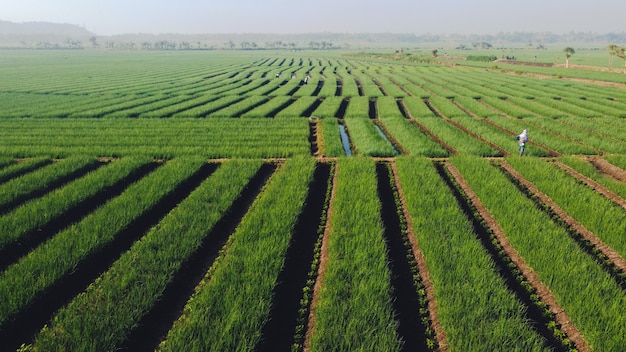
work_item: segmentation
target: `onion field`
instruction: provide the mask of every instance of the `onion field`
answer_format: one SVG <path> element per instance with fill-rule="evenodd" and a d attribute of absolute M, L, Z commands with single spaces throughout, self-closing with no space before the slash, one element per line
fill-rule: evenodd
<path fill-rule="evenodd" d="M 412 63 L 347 52 L 193 51 L 6 51 L 0 53 L 0 344 L 8 351 L 624 351 L 626 347 L 626 85 L 597 79 L 575 80 L 533 67 L 532 74 L 467 66 Z M 526 128 L 530 138 L 521 157 L 516 136 Z"/>

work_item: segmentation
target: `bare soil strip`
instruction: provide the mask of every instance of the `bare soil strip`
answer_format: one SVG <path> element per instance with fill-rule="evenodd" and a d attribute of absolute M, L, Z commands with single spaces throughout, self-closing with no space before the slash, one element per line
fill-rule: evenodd
<path fill-rule="evenodd" d="M 616 180 L 622 182 L 626 182 L 626 171 L 610 163 L 604 159 L 592 156 L 588 156 L 587 159 L 590 162 L 602 173 L 610 176 Z"/>
<path fill-rule="evenodd" d="M 331 168 L 330 164 L 319 163 L 316 167 L 313 180 L 310 185 L 308 195 L 292 234 L 290 243 L 282 269 L 272 295 L 271 311 L 268 320 L 262 330 L 261 340 L 254 349 L 256 352 L 289 351 L 294 343 L 294 338 L 303 296 L 303 289 L 307 286 L 308 274 L 315 256 L 315 249 L 318 238 L 318 230 L 323 217 L 328 184 Z"/>
<path fill-rule="evenodd" d="M 540 299 L 549 307 L 550 311 L 554 314 L 556 322 L 560 325 L 561 329 L 574 344 L 579 351 L 584 352 L 591 351 L 590 347 L 576 327 L 572 324 L 566 312 L 560 307 L 552 293 L 546 285 L 541 282 L 536 272 L 524 260 L 509 242 L 503 230 L 495 219 L 481 202 L 465 180 L 454 166 L 446 162 L 446 167 L 457 183 L 470 200 L 498 241 L 507 255 L 517 267 L 535 290 Z"/>
<path fill-rule="evenodd" d="M 626 273 L 626 260 L 620 256 L 621 255 L 604 243 L 594 234 L 579 223 L 562 209 L 546 195 L 539 190 L 536 186 L 527 180 L 509 164 L 505 161 L 501 161 L 500 166 L 512 176 L 522 185 L 539 198 L 539 200 L 549 207 L 551 211 L 561 219 L 571 228 L 583 238 L 596 248 L 619 270 L 623 273 Z M 560 167 L 567 168 L 567 166 L 557 162 Z"/>
<path fill-rule="evenodd" d="M 318 121 L 316 120 L 311 119 L 310 121 L 309 119 L 309 136 L 308 140 L 310 144 L 310 149 L 312 157 L 313 156 L 318 156 L 319 154 L 318 141 Z"/>
<path fill-rule="evenodd" d="M 378 162 L 376 166 L 378 185 L 378 194 L 381 205 L 381 216 L 384 227 L 384 237 L 387 247 L 389 267 L 391 274 L 392 298 L 395 318 L 398 322 L 398 334 L 404 342 L 403 351 L 428 351 L 426 326 L 421 323 L 420 304 L 412 268 L 414 260 L 407 259 L 407 247 L 405 243 L 407 232 L 403 230 L 398 212 L 399 210 L 391 183 L 391 175 L 386 163 Z"/>
<path fill-rule="evenodd" d="M 617 204 L 626 210 L 626 201 L 619 196 L 597 182 L 592 179 L 585 176 L 579 173 L 572 168 L 558 161 L 555 161 L 554 164 L 564 170 L 596 191 L 601 194 L 605 197 Z M 595 159 L 597 163 L 602 163 L 597 160 L 604 160 L 602 159 Z"/>
<path fill-rule="evenodd" d="M 243 218 L 269 178 L 276 169 L 276 164 L 264 164 L 250 180 L 242 192 L 225 213 L 226 215 L 218 221 L 205 237 L 199 249 L 184 262 L 175 277 L 167 286 L 157 302 L 141 319 L 137 324 L 137 328 L 130 332 L 124 343 L 117 347 L 117 351 L 154 351 L 182 313 L 185 305 L 193 294 L 195 289 L 219 255 L 220 251 Z"/>
<path fill-rule="evenodd" d="M 393 181 L 396 185 L 398 193 L 402 206 L 403 215 L 407 223 L 408 238 L 413 254 L 418 266 L 418 271 L 425 289 L 428 302 L 428 308 L 430 316 L 431 328 L 434 332 L 438 347 L 438 351 L 444 352 L 448 351 L 448 347 L 446 334 L 439 320 L 437 313 L 437 303 L 435 298 L 434 289 L 423 253 L 420 248 L 413 227 L 412 221 L 406 205 L 406 200 L 399 180 L 397 167 L 394 161 L 390 161 L 393 177 Z"/>
<path fill-rule="evenodd" d="M 330 221 L 332 217 L 334 200 L 336 193 L 336 189 L 338 170 L 338 164 L 335 164 L 334 173 L 332 177 L 331 196 L 329 202 L 325 227 L 322 241 L 320 257 L 320 262 L 315 283 L 313 290 L 313 296 L 310 307 L 306 330 L 306 334 L 303 351 L 308 352 L 310 350 L 311 339 L 315 331 L 315 311 L 317 304 L 320 290 L 323 284 L 326 268 L 328 261 L 328 247 L 330 228 Z"/>

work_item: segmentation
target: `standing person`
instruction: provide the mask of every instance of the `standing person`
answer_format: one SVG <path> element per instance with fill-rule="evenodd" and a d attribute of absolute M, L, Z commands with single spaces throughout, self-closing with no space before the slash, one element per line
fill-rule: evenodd
<path fill-rule="evenodd" d="M 526 129 L 524 129 L 520 135 L 516 136 L 517 141 L 518 139 L 519 151 L 519 155 L 522 156 L 523 156 L 525 148 L 525 145 L 528 140 L 528 134 Z"/>

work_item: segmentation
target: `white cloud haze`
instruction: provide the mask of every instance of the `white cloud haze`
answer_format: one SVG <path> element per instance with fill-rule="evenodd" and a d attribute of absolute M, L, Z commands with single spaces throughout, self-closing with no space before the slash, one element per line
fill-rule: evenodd
<path fill-rule="evenodd" d="M 229 0 L 173 0 L 89 0 L 0 0 L 0 20 L 16 22 L 44 21 L 79 25 L 99 35 L 130 33 L 305 33 L 317 32 L 380 33 L 424 33 L 495 34 L 501 32 L 540 32 L 567 33 L 572 31 L 603 33 L 624 31 L 623 15 L 626 11 L 626 0 L 610 0 L 581 1 L 573 0 L 528 0 L 524 1 L 500 0 L 448 0 L 424 1 L 388 0 L 384 1 L 364 0 L 320 0 L 314 1 L 292 0 Z"/>

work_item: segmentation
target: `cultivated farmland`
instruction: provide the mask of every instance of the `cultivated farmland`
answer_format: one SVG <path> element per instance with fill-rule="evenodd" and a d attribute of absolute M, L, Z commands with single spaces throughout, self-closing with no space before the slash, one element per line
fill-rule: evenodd
<path fill-rule="evenodd" d="M 330 351 L 624 351 L 626 337 L 626 86 L 598 79 L 581 82 L 533 66 L 532 75 L 495 68 L 415 63 L 347 52 L 208 51 L 204 52 L 28 51 L 1 51 L 0 70 L 0 340 L 4 350 L 41 351 Z M 521 158 L 515 136 L 527 128 L 531 137 Z"/>

